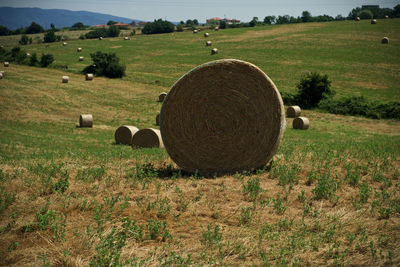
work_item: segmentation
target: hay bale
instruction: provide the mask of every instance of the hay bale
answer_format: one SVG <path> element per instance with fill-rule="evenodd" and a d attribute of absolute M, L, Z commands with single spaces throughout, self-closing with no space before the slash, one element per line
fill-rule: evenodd
<path fill-rule="evenodd" d="M 360 17 L 357 17 L 356 16 L 355 21 L 360 21 Z"/>
<path fill-rule="evenodd" d="M 79 61 L 83 61 L 84 59 L 84 57 L 80 56 L 79 59 Z"/>
<path fill-rule="evenodd" d="M 159 96 L 158 98 L 158 102 L 163 102 L 167 94 L 166 92 L 162 92 Z"/>
<path fill-rule="evenodd" d="M 0 79 L 3 79 L 3 75 L 4 74 L 0 73 Z"/>
<path fill-rule="evenodd" d="M 219 27 L 217 25 L 214 29 L 215 31 L 219 31 Z"/>
<path fill-rule="evenodd" d="M 130 38 L 128 37 L 124 37 L 124 40 L 130 40 Z"/>
<path fill-rule="evenodd" d="M 387 15 L 385 15 L 385 19 L 388 19 L 390 17 Z"/>
<path fill-rule="evenodd" d="M 209 33 L 205 32 L 207 33 L 204 33 L 204 37 L 209 37 Z"/>
<path fill-rule="evenodd" d="M 135 133 L 139 131 L 139 130 L 137 127 L 133 126 L 122 125 L 124 126 L 121 126 L 116 130 L 114 135 L 116 144 L 122 144 L 131 145 L 132 143 L 132 138 Z"/>
<path fill-rule="evenodd" d="M 93 116 L 90 114 L 81 114 L 79 120 L 79 127 L 93 127 Z"/>
<path fill-rule="evenodd" d="M 389 38 L 387 37 L 383 37 L 381 41 L 382 44 L 388 44 L 389 42 Z"/>
<path fill-rule="evenodd" d="M 89 73 L 88 72 L 85 76 L 86 81 L 90 81 L 93 80 L 94 77 L 93 74 Z"/>
<path fill-rule="evenodd" d="M 69 79 L 69 76 L 62 76 L 62 83 L 68 83 Z"/>
<path fill-rule="evenodd" d="M 32 55 L 30 53 L 26 53 L 26 56 L 29 57 Z"/>
<path fill-rule="evenodd" d="M 142 129 L 135 133 L 132 139 L 132 146 L 135 147 L 144 148 L 148 148 L 155 147 L 164 148 L 164 146 L 161 135 L 160 131 L 152 128 L 147 128 L 149 129 Z"/>
<path fill-rule="evenodd" d="M 198 33 L 198 30 L 193 30 L 194 35 L 195 34 Z"/>
<path fill-rule="evenodd" d="M 211 51 L 212 56 L 213 55 L 218 53 L 218 49 L 217 48 L 213 48 Z"/>
<path fill-rule="evenodd" d="M 63 42 L 63 46 L 66 46 L 68 44 L 65 42 Z"/>
<path fill-rule="evenodd" d="M 0 71 L 0 73 L 4 78 L 5 76 L 5 71 Z"/>
<path fill-rule="evenodd" d="M 293 120 L 293 128 L 296 129 L 300 129 L 305 130 L 309 128 L 309 122 L 308 118 L 304 117 L 298 117 Z"/>
<path fill-rule="evenodd" d="M 211 46 L 212 44 L 212 42 L 210 41 L 206 41 L 206 46 Z"/>
<path fill-rule="evenodd" d="M 4 62 L 4 67 L 9 67 L 9 62 Z"/>
<path fill-rule="evenodd" d="M 298 106 L 289 106 L 287 110 L 287 117 L 290 118 L 296 118 L 300 116 L 301 112 L 301 108 Z"/>
<path fill-rule="evenodd" d="M 376 19 L 372 19 L 371 22 L 371 24 L 376 24 L 377 22 L 377 20 Z"/>
<path fill-rule="evenodd" d="M 99 40 L 103 40 L 103 37 L 99 37 Z"/>
<path fill-rule="evenodd" d="M 77 52 L 82 52 L 82 48 L 77 48 Z"/>
<path fill-rule="evenodd" d="M 225 173 L 240 172 L 244 170 L 250 170 L 264 166 L 272 158 L 278 147 L 285 128 L 285 113 L 283 104 L 280 94 L 272 80 L 256 66 L 247 62 L 232 59 L 214 61 L 201 65 L 190 71 L 178 80 L 172 87 L 163 103 L 160 117 L 162 138 L 168 153 L 174 162 L 181 168 L 190 172 L 198 171 L 203 174 Z"/>
<path fill-rule="evenodd" d="M 156 125 L 158 126 L 160 123 L 160 114 L 157 114 L 156 117 Z"/>

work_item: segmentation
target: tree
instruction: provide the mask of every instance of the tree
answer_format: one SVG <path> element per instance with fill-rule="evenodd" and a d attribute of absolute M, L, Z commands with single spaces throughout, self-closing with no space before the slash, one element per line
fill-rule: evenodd
<path fill-rule="evenodd" d="M 7 27 L 3 26 L 0 25 L 0 36 L 4 36 L 12 34 L 12 33 Z"/>
<path fill-rule="evenodd" d="M 107 32 L 107 36 L 110 37 L 118 37 L 120 33 L 120 29 L 117 26 L 113 25 L 110 27 L 109 28 Z"/>
<path fill-rule="evenodd" d="M 40 61 L 40 66 L 42 67 L 46 67 L 51 64 L 54 60 L 54 59 L 53 55 L 49 54 L 43 54 Z"/>
<path fill-rule="evenodd" d="M 270 24 L 268 25 L 273 24 L 274 24 L 276 19 L 276 17 L 274 16 L 266 16 L 264 19 L 264 24 Z"/>
<path fill-rule="evenodd" d="M 396 17 L 400 17 L 400 4 L 399 4 L 395 6 L 394 9 L 394 16 Z"/>
<path fill-rule="evenodd" d="M 296 97 L 298 104 L 306 108 L 316 107 L 321 100 L 328 98 L 334 95 L 336 93 L 330 88 L 331 82 L 326 75 L 322 75 L 317 72 L 311 72 L 304 75 L 297 86 L 298 92 Z"/>
<path fill-rule="evenodd" d="M 147 23 L 142 30 L 142 33 L 145 34 L 150 34 L 165 33 L 169 33 L 174 31 L 175 27 L 171 22 L 165 20 L 159 19 L 151 23 Z"/>
<path fill-rule="evenodd" d="M 112 25 L 116 24 L 118 23 L 112 20 L 109 20 L 107 23 L 107 25 L 111 26 Z"/>
<path fill-rule="evenodd" d="M 226 22 L 227 21 L 222 20 L 221 22 L 220 20 L 219 27 L 221 29 L 225 29 L 227 25 Z"/>
<path fill-rule="evenodd" d="M 180 21 L 180 25 L 184 25 L 186 23 L 184 21 Z"/>
<path fill-rule="evenodd" d="M 199 25 L 199 23 L 197 19 L 194 19 L 193 21 L 193 25 Z"/>
<path fill-rule="evenodd" d="M 368 9 L 364 9 L 362 10 L 358 13 L 358 17 L 360 17 L 360 19 L 372 19 L 374 17 L 372 11 Z"/>
<path fill-rule="evenodd" d="M 283 16 L 278 16 L 277 21 L 276 19 L 276 24 L 288 24 L 290 21 L 290 19 L 289 15 L 285 15 Z"/>
<path fill-rule="evenodd" d="M 30 26 L 26 29 L 25 33 L 28 34 L 32 34 L 44 32 L 44 30 L 42 26 L 34 22 L 32 22 Z"/>
<path fill-rule="evenodd" d="M 82 22 L 78 22 L 76 23 L 71 26 L 71 30 L 82 30 L 86 28 L 86 27 Z"/>
<path fill-rule="evenodd" d="M 302 22 L 310 22 L 312 19 L 311 13 L 308 11 L 303 11 L 302 14 L 301 18 Z"/>
<path fill-rule="evenodd" d="M 189 19 L 186 21 L 186 25 L 190 25 L 188 26 L 193 25 L 193 21 L 190 19 Z"/>
<path fill-rule="evenodd" d="M 134 27 L 136 26 L 136 22 L 134 20 L 129 24 Z"/>
<path fill-rule="evenodd" d="M 32 41 L 32 38 L 30 38 L 25 34 L 24 33 L 21 37 L 21 38 L 19 42 L 19 44 L 23 45 L 27 45 L 29 42 L 31 45 Z"/>
<path fill-rule="evenodd" d="M 44 36 L 44 43 L 47 43 L 56 42 L 57 38 L 57 36 L 55 34 L 54 30 L 49 30 Z"/>
<path fill-rule="evenodd" d="M 95 53 L 90 54 L 94 64 L 88 66 L 82 71 L 85 73 L 92 73 L 98 76 L 103 76 L 111 78 L 122 78 L 125 74 L 125 66 L 120 64 L 119 61 L 120 60 L 115 53 L 105 53 L 98 51 Z"/>

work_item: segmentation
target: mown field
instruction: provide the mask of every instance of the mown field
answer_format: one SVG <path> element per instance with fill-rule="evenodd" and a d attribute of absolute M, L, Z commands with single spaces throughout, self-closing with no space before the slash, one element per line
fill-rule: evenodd
<path fill-rule="evenodd" d="M 122 124 L 156 128 L 155 117 L 162 105 L 156 101 L 160 92 L 167 91 L 179 77 L 197 65 L 214 59 L 235 58 L 254 63 L 270 76 L 281 92 L 293 92 L 302 74 L 308 71 L 318 71 L 329 76 L 338 95 L 361 95 L 373 101 L 400 100 L 400 19 L 390 19 L 371 26 L 368 21 L 356 22 L 313 23 L 210 31 L 209 39 L 221 52 L 212 56 L 201 31 L 198 35 L 188 32 L 149 36 L 136 36 L 127 41 L 117 38 L 98 40 L 70 40 L 65 48 L 59 43 L 30 45 L 22 47 L 29 53 L 52 53 L 56 60 L 54 68 L 36 68 L 11 64 L 9 68 L 0 67 L 7 74 L 0 82 L 0 264 L 10 266 L 87 266 L 254 265 L 259 266 L 318 265 L 397 266 L 400 262 L 400 122 L 395 120 L 374 120 L 356 117 L 334 115 L 307 110 L 303 114 L 310 119 L 311 127 L 306 132 L 292 129 L 290 119 L 279 149 L 272 163 L 259 170 L 216 177 L 207 177 L 182 172 L 171 160 L 164 149 L 138 149 L 114 144 L 114 131 Z M 98 51 L 116 52 L 126 66 L 127 75 L 122 79 L 97 78 L 86 82 L 80 71 L 91 63 L 89 54 Z M 94 117 L 94 128 L 76 128 L 81 113 L 91 113 Z M 70 75 L 70 83 L 61 83 L 61 75 Z M 384 35 L 390 38 L 389 46 L 379 42 Z M 68 65 L 68 70 L 57 69 L 57 65 Z M 75 52 L 78 47 L 84 48 L 82 53 Z M 78 61 L 79 56 L 85 56 L 83 63 Z"/>

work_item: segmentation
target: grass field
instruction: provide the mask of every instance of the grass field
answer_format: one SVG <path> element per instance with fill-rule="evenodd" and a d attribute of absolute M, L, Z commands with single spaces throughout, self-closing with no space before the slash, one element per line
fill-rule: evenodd
<path fill-rule="evenodd" d="M 290 119 L 279 149 L 271 164 L 254 172 L 214 177 L 206 177 L 181 172 L 163 149 L 138 149 L 114 144 L 114 131 L 123 124 L 155 128 L 155 117 L 162 105 L 156 101 L 160 92 L 165 91 L 182 75 L 198 64 L 221 58 L 236 58 L 252 62 L 268 74 L 282 92 L 292 92 L 303 73 L 316 70 L 328 75 L 338 95 L 362 95 L 371 100 L 398 100 L 400 96 L 400 19 L 379 20 L 377 25 L 361 22 L 316 23 L 210 31 L 210 39 L 221 52 L 212 57 L 201 33 L 195 35 L 189 32 L 149 36 L 135 36 L 129 41 L 116 38 L 101 40 L 70 40 L 65 48 L 58 42 L 47 48 L 42 44 L 24 46 L 27 52 L 50 53 L 56 57 L 55 65 L 68 65 L 68 71 L 51 68 L 36 68 L 11 64 L 9 68 L 0 67 L 7 74 L 0 82 L 0 265 L 17 266 L 87 266 L 130 265 L 134 266 L 185 265 L 280 265 L 321 265 L 396 266 L 400 263 L 400 122 L 395 120 L 374 120 L 356 117 L 332 115 L 306 110 L 303 114 L 310 119 L 311 128 L 305 132 L 292 129 Z M 90 63 L 89 54 L 98 50 L 115 52 L 127 66 L 127 76 L 122 79 L 96 78 L 86 82 L 80 71 Z M 91 113 L 94 117 L 94 129 L 76 128 L 81 113 Z M 390 38 L 390 45 L 379 44 L 383 35 Z M 61 83 L 62 75 L 70 75 L 70 83 Z M 84 63 L 77 61 L 80 54 L 85 57 Z M 82 47 L 84 52 L 77 54 L 76 47 Z"/>

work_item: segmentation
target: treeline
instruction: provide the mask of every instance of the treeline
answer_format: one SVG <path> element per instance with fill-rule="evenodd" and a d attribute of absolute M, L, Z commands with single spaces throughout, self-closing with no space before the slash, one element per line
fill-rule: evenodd
<path fill-rule="evenodd" d="M 4 26 L 0 26 L 0 36 L 16 35 L 21 34 L 31 34 L 42 33 L 50 31 L 56 32 L 62 30 L 60 29 L 55 27 L 54 24 L 51 24 L 51 28 L 47 30 L 44 29 L 41 25 L 34 22 L 32 22 L 30 26 L 23 28 L 19 28 L 15 30 L 11 30 Z M 89 28 L 90 27 L 80 22 L 77 22 L 70 27 L 66 27 L 62 29 L 73 30 L 84 30 Z"/>
<path fill-rule="evenodd" d="M 40 60 L 35 52 L 31 55 L 32 54 L 27 53 L 19 47 L 15 47 L 10 50 L 8 50 L 2 47 L 0 47 L 0 61 L 5 62 L 5 61 L 10 62 L 14 62 L 18 64 L 24 65 L 35 66 L 46 67 L 50 65 L 54 60 L 54 59 L 53 55 L 49 54 L 42 54 L 40 58 Z"/>

